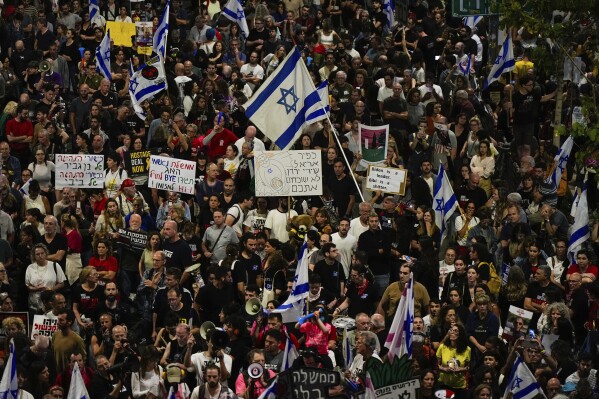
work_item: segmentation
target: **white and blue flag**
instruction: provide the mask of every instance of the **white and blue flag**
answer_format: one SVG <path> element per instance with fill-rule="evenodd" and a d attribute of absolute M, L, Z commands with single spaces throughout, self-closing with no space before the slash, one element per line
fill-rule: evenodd
<path fill-rule="evenodd" d="M 77 362 L 75 362 L 73 367 L 70 385 L 69 391 L 67 399 L 91 399 L 88 393 L 85 385 Z"/>
<path fill-rule="evenodd" d="M 531 371 L 523 361 L 519 354 L 517 354 L 515 363 L 513 364 L 510 376 L 506 388 L 503 399 L 510 397 L 513 399 L 532 399 L 538 395 L 542 395 L 545 399 L 546 397 L 540 386 Z"/>
<path fill-rule="evenodd" d="M 167 40 L 169 29 L 170 0 L 167 0 L 167 2 L 163 13 L 161 17 L 156 31 L 153 38 L 153 49 L 156 54 L 163 59 L 165 58 L 167 47 Z"/>
<path fill-rule="evenodd" d="M 576 263 L 576 254 L 582 247 L 583 243 L 589 239 L 590 235 L 587 194 L 587 182 L 585 181 L 582 190 L 577 198 L 577 204 L 575 212 L 574 222 L 570 229 L 570 236 L 569 240 L 568 253 L 567 253 L 570 264 Z"/>
<path fill-rule="evenodd" d="M 306 119 L 306 123 L 310 124 L 327 118 L 330 108 L 328 88 L 328 81 L 324 80 L 319 86 L 316 90 L 318 93 L 320 99 L 320 103 L 311 108 L 307 113 Z"/>
<path fill-rule="evenodd" d="M 435 221 L 437 226 L 441 232 L 441 243 L 447 234 L 447 225 L 453 213 L 458 208 L 458 203 L 446 173 L 442 164 L 441 163 L 438 176 L 435 183 L 433 199 L 433 206 L 435 213 Z"/>
<path fill-rule="evenodd" d="M 484 85 L 483 90 L 487 88 L 490 84 L 499 79 L 500 76 L 504 73 L 514 70 L 515 66 L 515 61 L 513 51 L 513 46 L 511 38 L 508 33 L 494 64 Z"/>
<path fill-rule="evenodd" d="M 383 3 L 382 8 L 383 6 L 383 11 L 387 18 L 387 23 L 385 27 L 385 31 L 390 33 L 393 29 L 394 24 L 395 26 L 395 7 L 394 0 L 384 0 Z"/>
<path fill-rule="evenodd" d="M 100 16 L 98 0 L 90 0 L 89 3 L 89 14 L 91 23 L 93 24 L 95 19 Z"/>
<path fill-rule="evenodd" d="M 569 160 L 571 151 L 574 143 L 572 136 L 569 136 L 558 151 L 554 158 L 555 163 L 553 172 L 551 176 L 551 181 L 557 189 L 561 180 L 562 175 L 566 167 Z"/>
<path fill-rule="evenodd" d="M 306 123 L 306 114 L 314 106 L 320 102 L 319 95 L 297 48 L 295 46 L 277 68 L 267 79 L 245 105 L 246 115 L 255 125 L 259 129 L 283 151 L 291 147 L 302 131 Z"/>
<path fill-rule="evenodd" d="M 353 351 L 350 343 L 349 336 L 347 329 L 348 328 L 344 328 L 342 340 L 342 353 L 346 368 L 349 368 L 353 361 Z"/>
<path fill-rule="evenodd" d="M 0 398 L 5 399 L 17 399 L 19 392 L 17 373 L 16 357 L 14 351 L 14 344 L 11 339 L 10 346 L 10 354 L 0 382 Z"/>
<path fill-rule="evenodd" d="M 391 326 L 384 346 L 389 349 L 388 354 L 388 360 L 392 363 L 395 357 L 400 358 L 405 354 L 411 358 L 412 353 L 413 333 L 414 309 L 414 304 L 413 273 L 410 273 L 410 279 L 404 288 Z"/>
<path fill-rule="evenodd" d="M 112 80 L 111 67 L 111 63 L 110 30 L 107 30 L 105 35 L 95 52 L 95 63 L 98 71 L 107 79 Z"/>
<path fill-rule="evenodd" d="M 309 259 L 307 245 L 308 244 L 304 242 L 300 252 L 302 256 L 299 260 L 291 292 L 287 300 L 276 309 L 271 312 L 276 313 L 282 313 L 283 323 L 296 322 L 303 313 L 304 310 L 305 300 L 308 296 L 309 292 L 308 273 L 309 275 Z"/>
<path fill-rule="evenodd" d="M 145 119 L 145 116 L 142 112 L 140 115 L 141 106 L 140 104 L 144 101 L 152 98 L 161 91 L 166 89 L 166 76 L 163 63 L 160 57 L 157 56 L 152 58 L 131 75 L 129 86 L 129 92 L 132 104 L 138 115 L 141 119 Z"/>
<path fill-rule="evenodd" d="M 272 381 L 271 383 L 263 392 L 258 398 L 259 399 L 275 399 L 277 398 L 276 391 L 276 385 L 278 380 L 278 376 L 276 376 Z"/>
<path fill-rule="evenodd" d="M 229 0 L 223 9 L 222 14 L 228 19 L 238 24 L 243 35 L 246 39 L 249 35 L 249 29 L 244 11 L 243 6 L 240 0 Z"/>
<path fill-rule="evenodd" d="M 470 28 L 474 28 L 477 24 L 483 20 L 483 16 L 479 15 L 475 15 L 477 16 L 471 16 L 465 17 L 463 21 L 465 26 L 469 26 Z"/>
<path fill-rule="evenodd" d="M 286 341 L 283 360 L 281 367 L 280 372 L 282 372 L 291 368 L 294 362 L 299 356 L 299 354 L 293 343 L 286 333 Z"/>

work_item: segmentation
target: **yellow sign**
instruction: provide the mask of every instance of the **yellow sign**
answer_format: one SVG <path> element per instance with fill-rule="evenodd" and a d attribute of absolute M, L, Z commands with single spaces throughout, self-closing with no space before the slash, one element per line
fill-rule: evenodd
<path fill-rule="evenodd" d="M 107 21 L 106 25 L 106 29 L 110 29 L 111 39 L 114 45 L 119 46 L 132 47 L 132 37 L 136 37 L 136 28 L 135 23 L 117 22 L 111 21 Z"/>

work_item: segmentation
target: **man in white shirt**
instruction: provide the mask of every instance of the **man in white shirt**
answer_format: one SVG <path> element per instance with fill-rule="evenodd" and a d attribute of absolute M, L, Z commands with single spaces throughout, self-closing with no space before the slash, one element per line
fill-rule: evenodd
<path fill-rule="evenodd" d="M 359 206 L 359 214 L 360 216 L 351 220 L 349 234 L 356 238 L 356 241 L 362 233 L 368 230 L 368 216 L 372 213 L 373 209 L 372 204 L 368 202 L 362 202 Z"/>
<path fill-rule="evenodd" d="M 215 348 L 212 341 L 216 334 L 220 334 L 220 330 L 213 329 L 208 335 L 208 350 L 203 352 L 199 352 L 191 355 L 191 357 L 185 356 L 185 365 L 189 370 L 193 370 L 196 374 L 197 381 L 197 385 L 200 386 L 205 382 L 204 377 L 208 364 L 214 363 L 220 370 L 220 383 L 225 386 L 227 386 L 227 380 L 230 375 L 232 367 L 232 357 L 224 352 L 224 348 Z"/>
<path fill-rule="evenodd" d="M 250 53 L 249 62 L 245 64 L 240 68 L 240 72 L 243 78 L 254 92 L 256 86 L 263 80 L 264 76 L 264 69 L 258 63 L 259 58 L 257 52 L 254 51 Z"/>
<path fill-rule="evenodd" d="M 279 197 L 279 204 L 277 208 L 270 211 L 267 216 L 264 228 L 269 239 L 272 238 L 277 239 L 283 243 L 289 241 L 289 235 L 287 229 L 288 219 L 299 215 L 292 208 L 288 214 L 288 201 L 287 197 Z"/>
<path fill-rule="evenodd" d="M 251 157 L 256 150 L 261 151 L 265 151 L 265 145 L 260 139 L 256 138 L 256 133 L 257 131 L 255 126 L 248 126 L 245 131 L 245 135 L 241 138 L 236 141 L 234 145 L 238 148 L 240 155 L 242 151 L 242 146 L 244 142 L 250 143 L 250 148 L 252 152 Z"/>
<path fill-rule="evenodd" d="M 343 266 L 346 276 L 348 276 L 353 252 L 357 246 L 357 238 L 350 234 L 349 233 L 351 221 L 347 218 L 342 218 L 339 223 L 339 232 L 332 234 L 332 240 L 339 252 L 339 261 Z"/>

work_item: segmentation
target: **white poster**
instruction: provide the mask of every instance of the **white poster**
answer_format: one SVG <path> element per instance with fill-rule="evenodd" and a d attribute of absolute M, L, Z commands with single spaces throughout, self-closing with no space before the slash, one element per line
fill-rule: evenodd
<path fill-rule="evenodd" d="M 386 193 L 404 195 L 407 175 L 407 170 L 403 169 L 376 166 L 370 165 L 368 173 L 366 188 L 373 191 L 380 190 Z"/>
<path fill-rule="evenodd" d="M 196 167 L 196 162 L 160 156 L 152 155 L 150 161 L 148 187 L 162 190 L 171 191 L 188 194 L 193 194 L 194 190 Z"/>
<path fill-rule="evenodd" d="M 55 180 L 55 187 L 59 189 L 65 187 L 88 188 L 103 188 L 104 184 L 104 155 L 74 154 L 56 154 L 55 165 L 56 163 Z"/>
<path fill-rule="evenodd" d="M 272 197 L 277 196 L 309 196 L 322 195 L 322 163 L 321 150 L 287 150 L 285 151 L 255 151 L 255 181 L 256 196 Z"/>
<path fill-rule="evenodd" d="M 31 331 L 31 339 L 35 339 L 36 335 L 43 335 L 51 338 L 53 334 L 57 329 L 57 318 L 50 317 L 43 315 L 34 315 L 33 319 L 33 323 Z"/>

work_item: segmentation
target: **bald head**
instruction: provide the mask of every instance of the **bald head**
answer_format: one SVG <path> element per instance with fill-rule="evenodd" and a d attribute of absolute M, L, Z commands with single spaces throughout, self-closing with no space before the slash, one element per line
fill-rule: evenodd
<path fill-rule="evenodd" d="M 257 132 L 257 130 L 255 126 L 248 126 L 246 129 L 245 133 L 245 137 L 249 139 L 251 139 L 255 137 Z"/>

